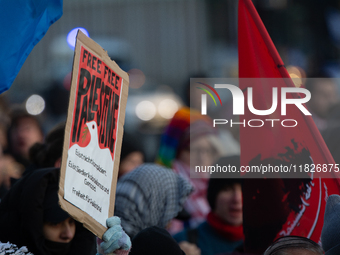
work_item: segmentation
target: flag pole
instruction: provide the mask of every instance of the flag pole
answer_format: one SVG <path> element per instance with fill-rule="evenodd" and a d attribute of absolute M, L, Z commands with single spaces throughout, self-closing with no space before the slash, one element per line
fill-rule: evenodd
<path fill-rule="evenodd" d="M 275 46 L 272 41 L 258 13 L 251 0 L 244 0 L 245 5 L 249 13 L 252 17 L 254 22 L 262 37 L 273 59 L 283 78 L 290 78 L 288 71 L 287 71 L 283 62 L 280 56 L 277 51 Z M 290 86 L 294 87 L 296 86 L 292 83 L 293 84 L 286 84 Z"/>

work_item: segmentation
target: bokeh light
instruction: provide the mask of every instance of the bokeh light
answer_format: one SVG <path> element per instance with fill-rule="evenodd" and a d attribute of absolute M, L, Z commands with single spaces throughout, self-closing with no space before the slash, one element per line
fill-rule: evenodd
<path fill-rule="evenodd" d="M 78 30 L 81 30 L 85 35 L 89 37 L 89 33 L 88 32 L 85 28 L 79 27 L 73 29 L 68 33 L 67 38 L 67 42 L 69 46 L 72 50 L 74 50 L 76 42 L 76 38 Z"/>
<path fill-rule="evenodd" d="M 288 66 L 287 69 L 288 72 L 293 81 L 293 82 L 296 87 L 300 87 L 304 84 L 306 76 L 305 71 L 301 68 L 297 66 Z"/>
<path fill-rule="evenodd" d="M 41 96 L 37 95 L 34 94 L 29 97 L 26 102 L 26 109 L 29 114 L 34 115 L 38 115 L 44 111 L 45 107 L 45 101 Z"/>
<path fill-rule="evenodd" d="M 156 114 L 156 108 L 155 104 L 150 101 L 140 101 L 142 102 L 138 103 L 135 109 L 135 112 L 138 118 L 144 121 L 148 121 L 154 118 Z"/>
<path fill-rule="evenodd" d="M 166 119 L 171 119 L 177 111 L 178 109 L 178 105 L 174 100 L 170 99 L 165 99 L 159 103 L 158 107 L 158 111 L 161 116 Z"/>
<path fill-rule="evenodd" d="M 141 70 L 137 69 L 132 69 L 128 71 L 129 77 L 129 87 L 132 88 L 137 89 L 141 87 L 142 87 L 145 82 L 146 78 L 144 74 Z"/>

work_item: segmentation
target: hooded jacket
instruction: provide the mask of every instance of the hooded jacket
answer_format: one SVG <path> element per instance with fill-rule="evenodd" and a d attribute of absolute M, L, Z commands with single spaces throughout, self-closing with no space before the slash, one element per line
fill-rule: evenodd
<path fill-rule="evenodd" d="M 0 241 L 4 243 L 8 241 L 20 247 L 25 245 L 31 253 L 38 255 L 53 255 L 45 244 L 45 239 L 43 233 L 43 226 L 46 212 L 50 209 L 51 203 L 46 203 L 45 197 L 50 196 L 51 187 L 59 184 L 60 168 L 48 168 L 46 169 L 38 169 L 20 179 L 5 196 L 0 205 Z M 84 255 L 89 254 L 95 254 L 95 236 L 78 222 L 76 222 L 76 232 L 71 244 L 68 254 L 80 254 Z M 59 216 L 64 212 L 60 211 Z M 56 192 L 56 190 L 51 192 Z"/>

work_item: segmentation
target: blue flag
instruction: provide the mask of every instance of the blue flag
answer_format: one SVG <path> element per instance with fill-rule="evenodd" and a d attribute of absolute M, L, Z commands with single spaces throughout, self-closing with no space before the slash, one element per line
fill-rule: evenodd
<path fill-rule="evenodd" d="M 0 94 L 9 89 L 27 57 L 33 48 L 41 39 L 45 34 L 50 26 L 62 16 L 62 0 L 0 0 Z"/>

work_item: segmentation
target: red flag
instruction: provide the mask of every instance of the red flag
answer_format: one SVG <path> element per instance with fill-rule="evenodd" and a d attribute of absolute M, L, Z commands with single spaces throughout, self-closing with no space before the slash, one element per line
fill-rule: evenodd
<path fill-rule="evenodd" d="M 294 178 L 256 179 L 245 179 L 243 192 L 244 212 L 245 252 L 261 253 L 277 238 L 284 235 L 295 235 L 307 237 L 319 243 L 322 229 L 325 206 L 327 197 L 332 194 L 339 194 L 339 182 L 334 176 L 334 171 L 325 175 L 320 169 L 326 164 L 327 171 L 336 166 L 334 161 L 311 117 L 306 115 L 296 105 L 287 105 L 287 115 L 281 115 L 280 88 L 295 87 L 251 0 L 239 0 L 238 19 L 239 78 L 257 78 L 252 80 L 240 79 L 240 87 L 246 95 L 247 87 L 252 87 L 252 96 L 254 109 L 268 110 L 272 104 L 273 86 L 278 89 L 278 106 L 275 112 L 269 115 L 263 116 L 254 115 L 246 107 L 245 114 L 240 117 L 240 123 L 246 123 L 251 119 L 259 119 L 267 124 L 258 128 L 240 125 L 241 158 L 241 166 L 255 165 L 260 166 L 288 166 Z M 320 173 L 308 173 L 304 172 L 305 164 L 311 171 L 313 164 L 319 167 Z M 286 124 L 290 122 L 298 124 L 294 127 L 285 127 L 281 122 L 287 119 Z M 299 98 L 303 95 L 292 93 L 286 96 L 292 98 Z M 266 121 L 266 119 L 275 119 L 275 121 Z M 280 177 L 288 177 L 281 174 Z"/>

